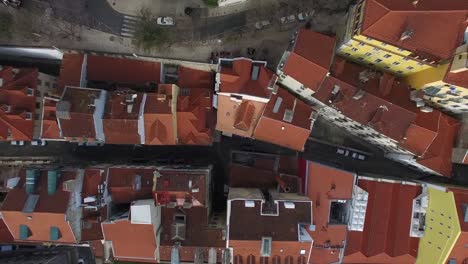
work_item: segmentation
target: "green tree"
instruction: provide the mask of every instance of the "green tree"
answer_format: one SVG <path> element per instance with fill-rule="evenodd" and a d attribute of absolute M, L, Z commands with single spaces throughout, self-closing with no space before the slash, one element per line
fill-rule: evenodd
<path fill-rule="evenodd" d="M 0 13 L 0 35 L 3 36 L 11 37 L 12 28 L 13 24 L 13 20 L 11 14 L 7 13 Z"/>
<path fill-rule="evenodd" d="M 143 8 L 140 12 L 140 17 L 141 19 L 137 25 L 137 29 L 134 35 L 135 40 L 138 47 L 148 50 L 161 47 L 163 44 L 167 44 L 170 40 L 170 33 L 167 28 L 164 28 L 164 26 L 157 25 L 156 19 L 148 8 Z"/>
<path fill-rule="evenodd" d="M 218 1 L 216 0 L 203 0 L 205 4 L 209 7 L 217 7 L 218 5 Z"/>

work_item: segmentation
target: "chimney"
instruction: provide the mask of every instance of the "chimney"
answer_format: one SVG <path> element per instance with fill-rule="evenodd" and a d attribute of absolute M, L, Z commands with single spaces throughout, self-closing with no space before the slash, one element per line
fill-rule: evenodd
<path fill-rule="evenodd" d="M 401 35 L 400 37 L 400 41 L 401 41 L 411 38 L 414 34 L 414 30 L 410 29 L 406 29 Z"/>

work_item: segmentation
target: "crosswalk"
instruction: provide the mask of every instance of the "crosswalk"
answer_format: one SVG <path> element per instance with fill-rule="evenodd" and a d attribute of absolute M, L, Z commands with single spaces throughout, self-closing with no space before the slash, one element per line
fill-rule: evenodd
<path fill-rule="evenodd" d="M 121 36 L 126 37 L 132 38 L 137 28 L 136 28 L 138 23 L 140 19 L 139 17 L 124 15 L 122 24 L 121 29 Z"/>

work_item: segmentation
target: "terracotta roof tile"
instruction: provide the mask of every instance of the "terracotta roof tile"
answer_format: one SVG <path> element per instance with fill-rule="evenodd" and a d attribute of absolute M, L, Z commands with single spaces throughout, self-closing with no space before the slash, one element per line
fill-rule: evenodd
<path fill-rule="evenodd" d="M 108 169 L 108 185 L 109 191 L 112 196 L 112 202 L 119 204 L 128 204 L 135 200 L 144 199 L 152 199 L 153 176 L 154 177 L 153 173 L 156 168 L 128 167 L 112 167 Z M 141 186 L 137 187 L 139 182 L 141 182 Z"/>
<path fill-rule="evenodd" d="M 0 219 L 0 244 L 8 244 L 13 242 L 14 240 L 13 236 L 12 235 L 8 229 L 8 228 L 5 223 L 3 219 Z"/>
<path fill-rule="evenodd" d="M 42 117 L 41 138 L 44 139 L 57 139 L 55 140 L 63 139 L 59 126 L 57 119 L 56 112 L 56 106 L 58 99 L 43 97 L 43 113 Z"/>
<path fill-rule="evenodd" d="M 149 224 L 131 224 L 129 220 L 125 219 L 112 222 L 102 223 L 102 228 L 105 240 L 112 242 L 113 255 L 115 259 L 123 261 L 140 260 L 155 260 L 155 253 L 157 248 L 154 234 L 153 225 Z"/>
<path fill-rule="evenodd" d="M 362 34 L 376 39 L 414 52 L 418 55 L 426 56 L 432 59 L 447 59 L 451 57 L 454 50 L 460 43 L 462 39 L 464 29 L 466 28 L 466 18 L 468 14 L 468 6 L 465 0 L 452 0 L 447 3 L 433 0 L 423 1 L 418 2 L 417 5 L 412 5 L 411 1 L 401 0 L 371 0 L 366 2 L 363 19 L 361 33 Z M 401 41 L 400 36 L 407 29 L 413 30 L 415 35 L 405 40 Z"/>
<path fill-rule="evenodd" d="M 20 171 L 20 182 L 14 189 L 10 190 L 3 204 L 1 209 L 4 220 L 16 241 L 29 242 L 46 242 L 69 243 L 78 243 L 69 224 L 65 219 L 65 215 L 67 211 L 70 192 L 63 190 L 63 182 L 76 179 L 77 171 L 62 171 L 55 194 L 49 196 L 48 191 L 47 169 L 40 171 L 40 175 L 35 188 L 35 194 L 39 194 L 39 198 L 34 208 L 32 213 L 23 213 L 23 208 L 27 199 L 28 195 L 25 190 L 24 184 L 25 180 L 25 170 Z M 32 235 L 25 240 L 21 240 L 19 234 L 20 225 L 27 225 Z M 60 231 L 60 238 L 55 241 L 51 241 L 50 236 L 50 229 L 52 226 L 57 227 Z"/>
<path fill-rule="evenodd" d="M 126 59 L 103 56 L 87 55 L 87 80 L 92 81 L 102 81 L 110 83 L 128 84 L 135 85 L 144 85 L 150 82 L 158 84 L 160 81 L 161 67 L 160 63 L 126 58 Z"/>
<path fill-rule="evenodd" d="M 314 263 L 332 263 L 327 260 L 339 261 L 339 257 L 338 252 L 346 238 L 346 234 L 347 226 L 343 224 L 342 225 L 329 223 L 331 200 L 335 199 L 346 200 L 352 199 L 352 195 L 355 178 L 354 174 L 349 172 L 344 171 L 309 161 L 307 164 L 307 184 L 307 195 L 313 202 L 313 224 L 316 226 L 314 231 L 308 231 L 314 240 L 314 245 L 320 250 L 316 251 L 314 247 L 311 257 Z M 328 248 L 328 246 L 336 247 L 336 249 L 332 248 Z"/>
<path fill-rule="evenodd" d="M 269 98 L 272 92 L 267 88 L 274 73 L 266 68 L 263 63 L 257 63 L 245 58 L 241 58 L 239 59 L 234 59 L 232 62 L 224 63 L 221 60 L 220 81 L 219 93 L 233 93 L 254 96 L 265 98 Z M 254 66 L 259 66 L 259 72 L 257 80 L 251 79 Z"/>
<path fill-rule="evenodd" d="M 106 108 L 103 118 L 103 126 L 106 144 L 140 144 L 141 142 L 140 135 L 138 129 L 138 120 L 140 116 L 140 108 L 142 104 L 143 97 L 143 93 L 135 93 L 132 91 L 118 91 L 110 93 L 107 99 Z M 127 102 L 127 97 L 132 94 L 137 96 L 132 103 Z"/>
<path fill-rule="evenodd" d="M 279 88 L 277 94 L 273 95 L 266 107 L 259 121 L 254 133 L 254 137 L 259 140 L 265 141 L 282 146 L 294 149 L 299 151 L 303 151 L 306 142 L 310 134 L 312 122 L 311 118 L 312 108 L 285 90 L 286 89 Z M 291 122 L 285 120 L 285 118 L 290 111 L 292 113 Z M 277 102 L 280 106 L 276 109 Z"/>
<path fill-rule="evenodd" d="M 312 90 L 316 91 L 327 74 L 333 59 L 335 42 L 335 38 L 326 36 L 307 29 L 301 29 L 296 39 L 296 43 L 285 64 L 283 69 L 284 73 L 290 76 Z"/>
<path fill-rule="evenodd" d="M 82 67 L 84 59 L 84 54 L 72 54 L 68 53 L 64 55 L 61 64 L 59 76 L 57 84 L 58 95 L 62 94 L 63 90 L 64 90 L 65 86 L 80 86 L 80 83 L 82 71 Z"/>
<path fill-rule="evenodd" d="M 249 101 L 243 101 L 240 105 L 237 110 L 235 119 L 234 123 L 234 127 L 241 130 L 246 131 L 249 129 L 252 123 L 252 120 L 254 116 L 255 108 L 254 104 Z"/>
<path fill-rule="evenodd" d="M 13 68 L 9 67 L 4 67 L 0 72 L 0 77 L 3 81 L 0 87 L 0 140 L 20 140 L 29 141 L 33 139 L 34 120 L 36 111 L 36 92 L 38 73 L 38 69 L 19 69 L 19 72 L 13 74 Z M 32 89 L 32 95 L 28 95 L 28 89 Z M 31 119 L 26 118 L 29 113 L 31 118 Z"/>
<path fill-rule="evenodd" d="M 213 87 L 213 79 L 214 81 L 213 73 L 209 71 L 204 71 L 190 68 L 182 66 L 178 66 L 178 78 L 177 85 L 182 88 L 208 88 Z"/>
<path fill-rule="evenodd" d="M 349 231 L 346 250 L 345 252 L 344 263 L 356 263 L 360 261 L 367 263 L 368 259 L 374 261 L 371 263 L 396 263 L 386 261 L 390 260 L 397 261 L 392 258 L 412 258 L 413 263 L 417 255 L 418 243 L 419 239 L 410 237 L 409 232 L 411 223 L 412 205 L 413 199 L 421 193 L 421 186 L 405 185 L 397 183 L 393 183 L 373 181 L 358 179 L 358 186 L 368 192 L 368 201 L 364 226 L 364 231 Z"/>

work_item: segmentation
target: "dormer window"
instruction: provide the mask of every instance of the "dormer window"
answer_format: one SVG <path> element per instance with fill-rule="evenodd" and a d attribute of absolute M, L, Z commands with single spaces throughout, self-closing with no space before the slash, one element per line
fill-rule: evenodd
<path fill-rule="evenodd" d="M 34 90 L 32 88 L 28 88 L 27 87 L 26 92 L 28 96 L 33 96 L 34 94 Z"/>
<path fill-rule="evenodd" d="M 25 117 L 26 120 L 32 120 L 32 113 L 30 112 L 26 112 Z"/>

